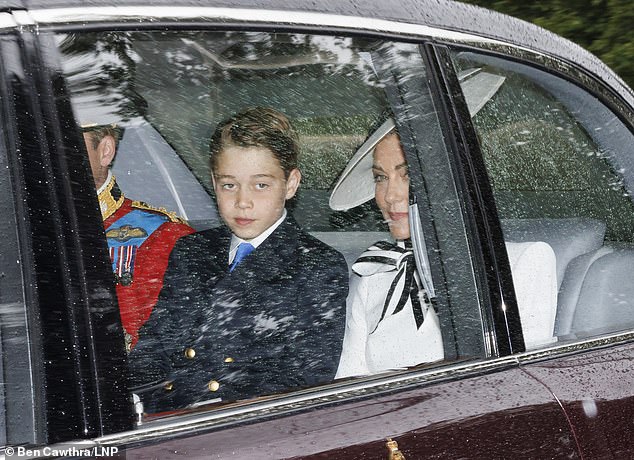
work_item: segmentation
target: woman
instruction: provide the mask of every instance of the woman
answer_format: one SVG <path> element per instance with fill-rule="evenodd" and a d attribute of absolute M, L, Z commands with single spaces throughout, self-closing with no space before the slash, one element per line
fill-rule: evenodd
<path fill-rule="evenodd" d="M 407 162 L 393 121 L 390 117 L 374 132 L 355 154 L 332 192 L 330 202 L 332 209 L 346 209 L 362 203 L 373 196 L 388 226 L 393 242 L 383 241 L 376 243 L 360 256 L 353 265 L 347 304 L 346 327 L 342 354 L 337 373 L 337 378 L 375 373 L 386 370 L 413 366 L 421 363 L 440 360 L 444 357 L 442 339 L 437 315 L 424 290 L 416 269 L 410 238 L 409 213 L 409 178 Z M 369 176 L 370 169 L 374 182 Z"/>

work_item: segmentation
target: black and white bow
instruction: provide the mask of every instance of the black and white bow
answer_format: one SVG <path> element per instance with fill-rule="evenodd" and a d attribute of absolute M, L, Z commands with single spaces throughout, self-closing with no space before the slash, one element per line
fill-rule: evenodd
<path fill-rule="evenodd" d="M 417 271 L 413 252 L 410 240 L 405 240 L 405 247 L 385 241 L 379 241 L 367 249 L 352 266 L 352 270 L 360 276 L 368 276 L 379 273 L 386 273 L 396 270 L 397 273 L 389 288 L 380 318 L 375 329 L 385 317 L 391 306 L 396 300 L 396 304 L 391 311 L 391 315 L 398 313 L 406 306 L 407 300 L 411 299 L 413 313 L 417 328 L 420 328 L 423 323 L 425 316 L 420 299 L 420 293 L 423 293 L 425 304 L 429 303 L 428 297 L 421 283 Z"/>

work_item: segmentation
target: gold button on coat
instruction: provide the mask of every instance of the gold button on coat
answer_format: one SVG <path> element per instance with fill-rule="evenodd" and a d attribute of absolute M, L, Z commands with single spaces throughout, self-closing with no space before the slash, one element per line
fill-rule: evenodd
<path fill-rule="evenodd" d="M 211 380 L 208 384 L 208 389 L 212 392 L 214 392 L 218 390 L 220 386 L 220 384 L 219 382 L 215 380 Z"/>
<path fill-rule="evenodd" d="M 184 353 L 186 358 L 188 359 L 192 359 L 195 357 L 196 353 L 194 349 L 192 348 L 186 348 Z"/>
<path fill-rule="evenodd" d="M 234 359 L 231 357 L 226 357 L 224 360 L 225 363 L 230 363 L 234 362 Z"/>
<path fill-rule="evenodd" d="M 174 385 L 173 382 L 169 381 L 171 382 L 167 382 L 164 384 L 164 388 L 166 391 L 170 391 L 173 390 Z"/>

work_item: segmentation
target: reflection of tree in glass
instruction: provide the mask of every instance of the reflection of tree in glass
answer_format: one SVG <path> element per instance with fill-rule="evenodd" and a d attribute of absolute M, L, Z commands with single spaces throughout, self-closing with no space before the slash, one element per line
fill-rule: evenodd
<path fill-rule="evenodd" d="M 109 32 L 98 34 L 66 34 L 62 39 L 59 48 L 63 56 L 63 66 L 66 79 L 72 98 L 74 107 L 81 119 L 80 123 L 109 123 L 122 121 L 145 114 L 146 101 L 135 90 L 135 75 L 137 55 L 132 49 L 132 41 L 128 33 Z"/>
<path fill-rule="evenodd" d="M 358 39 L 316 36 L 301 34 L 274 34 L 262 32 L 182 32 L 135 35 L 134 48 L 141 58 L 137 64 L 137 87 L 150 104 L 149 120 L 171 144 L 176 147 L 202 182 L 207 181 L 208 136 L 218 122 L 249 106 L 259 105 L 273 107 L 289 116 L 299 133 L 302 144 L 302 170 L 306 172 L 304 186 L 326 188 L 345 163 L 361 137 L 365 134 L 374 114 L 382 110 L 385 103 L 382 88 L 371 66 L 368 49 L 374 43 Z M 179 114 L 178 120 L 173 117 L 174 112 Z"/>
<path fill-rule="evenodd" d="M 258 32 L 207 32 L 174 31 L 170 32 L 133 32 L 68 34 L 61 39 L 60 48 L 64 56 L 64 67 L 76 111 L 82 112 L 81 107 L 88 107 L 89 111 L 121 121 L 142 114 L 179 154 L 204 185 L 208 183 L 208 137 L 217 123 L 247 107 L 257 105 L 273 107 L 289 116 L 299 133 L 302 145 L 301 166 L 304 173 L 303 187 L 326 190 L 365 135 L 375 117 L 386 105 L 384 90 L 371 61 L 371 53 L 389 45 L 365 38 Z M 409 56 L 396 49 L 392 54 L 384 53 L 392 63 L 408 61 Z"/>

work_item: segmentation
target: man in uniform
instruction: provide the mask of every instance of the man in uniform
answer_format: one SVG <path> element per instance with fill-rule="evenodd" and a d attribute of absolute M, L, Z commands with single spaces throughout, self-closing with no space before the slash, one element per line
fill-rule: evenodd
<path fill-rule="evenodd" d="M 110 166 L 115 157 L 119 132 L 116 125 L 83 124 L 82 130 L 96 187 L 111 259 L 122 323 L 125 333 L 126 348 L 128 353 L 137 342 L 139 329 L 148 319 L 163 285 L 163 278 L 168 262 L 169 255 L 175 243 L 180 237 L 193 233 L 193 229 L 173 213 L 151 207 L 141 201 L 133 201 L 125 197 L 119 188 L 110 170 Z"/>

